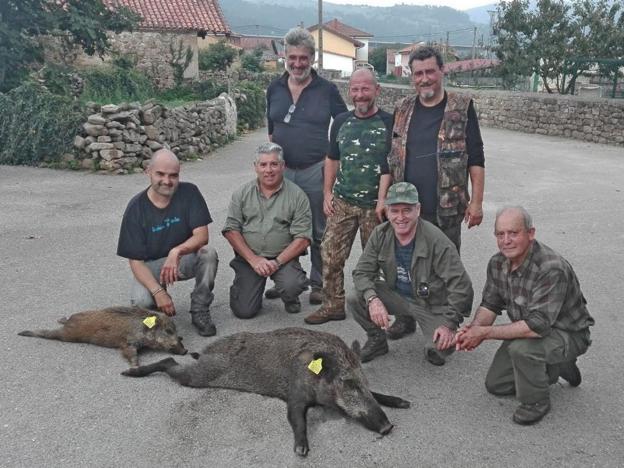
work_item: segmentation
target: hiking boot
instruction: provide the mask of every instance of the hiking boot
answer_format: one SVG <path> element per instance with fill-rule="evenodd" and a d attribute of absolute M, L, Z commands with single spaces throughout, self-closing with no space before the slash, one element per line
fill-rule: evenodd
<path fill-rule="evenodd" d="M 578 387 L 581 383 L 581 374 L 579 369 L 576 364 L 576 359 L 559 364 L 559 376 L 568 382 L 572 387 Z"/>
<path fill-rule="evenodd" d="M 407 335 L 415 332 L 416 328 L 416 323 L 414 318 L 410 316 L 404 315 L 397 315 L 393 324 L 386 331 L 387 338 L 393 340 L 397 340 Z"/>
<path fill-rule="evenodd" d="M 369 336 L 360 353 L 360 358 L 362 363 L 370 361 L 377 357 L 388 353 L 389 350 L 386 337 L 383 333 L 376 333 L 373 335 Z"/>
<path fill-rule="evenodd" d="M 274 287 L 267 289 L 264 294 L 266 299 L 277 299 L 281 297 L 280 294 L 275 287 Z"/>
<path fill-rule="evenodd" d="M 210 312 L 207 310 L 203 311 L 191 311 L 192 319 L 192 323 L 196 328 L 200 336 L 212 336 L 216 335 L 216 328 L 214 324 L 211 319 Z"/>
<path fill-rule="evenodd" d="M 344 311 L 338 312 L 333 312 L 324 307 L 322 307 L 317 310 L 304 318 L 304 322 L 311 325 L 316 325 L 325 323 L 329 321 L 336 320 L 345 320 L 346 316 Z"/>
<path fill-rule="evenodd" d="M 313 287 L 310 293 L 309 298 L 309 303 L 313 305 L 319 305 L 323 303 L 324 296 L 321 288 L 317 288 Z"/>
<path fill-rule="evenodd" d="M 434 349 L 432 348 L 427 348 L 425 354 L 426 360 L 432 364 L 436 366 L 443 366 L 445 363 L 445 358 L 441 355 Z"/>
<path fill-rule="evenodd" d="M 530 425 L 539 422 L 550 410 L 550 403 L 549 398 L 545 400 L 531 404 L 521 404 L 516 410 L 513 415 L 513 421 L 521 425 Z"/>
<path fill-rule="evenodd" d="M 301 310 L 301 304 L 299 300 L 297 299 L 296 301 L 292 302 L 284 302 L 284 307 L 286 312 L 290 314 L 295 314 L 300 312 Z"/>

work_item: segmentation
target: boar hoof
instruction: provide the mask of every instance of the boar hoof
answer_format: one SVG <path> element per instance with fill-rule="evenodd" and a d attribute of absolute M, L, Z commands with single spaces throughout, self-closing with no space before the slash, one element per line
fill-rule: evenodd
<path fill-rule="evenodd" d="M 135 377 L 139 377 L 140 375 L 138 367 L 132 367 L 122 372 L 121 371 L 121 375 Z"/>
<path fill-rule="evenodd" d="M 307 444 L 303 445 L 295 445 L 294 450 L 297 455 L 302 457 L 306 457 L 309 451 L 309 448 Z"/>
<path fill-rule="evenodd" d="M 392 429 L 393 429 L 393 425 L 389 423 L 388 424 L 381 428 L 379 431 L 380 434 L 385 436 L 385 435 L 389 434 Z"/>

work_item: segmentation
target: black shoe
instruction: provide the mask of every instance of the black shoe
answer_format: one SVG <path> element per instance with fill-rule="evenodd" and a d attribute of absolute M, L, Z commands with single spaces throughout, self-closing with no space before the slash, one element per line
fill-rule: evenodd
<path fill-rule="evenodd" d="M 292 302 L 284 303 L 284 307 L 286 312 L 290 314 L 300 313 L 301 309 L 301 304 L 299 300 L 298 300 L 294 302 Z"/>
<path fill-rule="evenodd" d="M 576 359 L 569 361 L 559 364 L 559 376 L 568 382 L 572 387 L 578 387 L 581 383 L 581 374 L 579 369 L 576 364 Z"/>
<path fill-rule="evenodd" d="M 548 399 L 532 404 L 521 404 L 516 410 L 513 415 L 513 421 L 521 425 L 530 425 L 539 422 L 550 410 L 550 402 Z"/>
<path fill-rule="evenodd" d="M 391 327 L 389 327 L 386 331 L 387 338 L 393 340 L 397 340 L 407 335 L 415 332 L 416 328 L 416 323 L 414 318 L 410 316 L 404 315 L 397 315 L 395 320 Z"/>
<path fill-rule="evenodd" d="M 277 299 L 281 297 L 280 293 L 279 293 L 275 287 L 273 287 L 268 289 L 267 289 L 264 294 L 266 299 Z"/>
<path fill-rule="evenodd" d="M 372 336 L 369 336 L 361 351 L 360 356 L 361 362 L 367 362 L 372 360 L 377 357 L 388 353 L 389 349 L 388 347 L 387 340 L 384 334 L 380 333 Z"/>
<path fill-rule="evenodd" d="M 198 332 L 201 336 L 212 336 L 216 335 L 216 328 L 214 324 L 211 319 L 210 313 L 207 309 L 206 311 L 191 311 L 192 319 L 192 323 L 196 328 Z"/>
<path fill-rule="evenodd" d="M 425 354 L 426 360 L 432 364 L 436 366 L 443 366 L 445 363 L 445 358 L 439 354 L 436 350 L 432 348 L 427 348 Z"/>

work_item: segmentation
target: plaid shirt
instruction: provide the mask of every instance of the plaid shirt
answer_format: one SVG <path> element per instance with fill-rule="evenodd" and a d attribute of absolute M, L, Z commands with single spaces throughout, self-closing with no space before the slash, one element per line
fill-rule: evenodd
<path fill-rule="evenodd" d="M 594 324 L 594 319 L 590 316 L 586 307 L 586 300 L 581 292 L 579 283 L 571 265 L 562 257 L 544 244 L 534 241 L 523 264 L 514 271 L 510 271 L 510 263 L 501 253 L 497 253 L 489 261 L 481 306 L 500 315 L 505 308 L 512 322 L 525 320 L 530 329 L 541 336 L 549 335 L 551 328 L 569 331 L 578 331 L 583 330 Z"/>

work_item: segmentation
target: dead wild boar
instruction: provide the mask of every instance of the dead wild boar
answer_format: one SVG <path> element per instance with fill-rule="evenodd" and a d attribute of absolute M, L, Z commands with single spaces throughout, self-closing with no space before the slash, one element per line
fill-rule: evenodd
<path fill-rule="evenodd" d="M 54 330 L 21 331 L 19 335 L 73 342 L 91 343 L 100 346 L 120 349 L 122 354 L 129 362 L 131 366 L 138 366 L 138 351 L 142 348 L 168 351 L 175 354 L 185 355 L 187 351 L 182 344 L 182 338 L 178 336 L 175 325 L 171 319 L 163 314 L 136 307 L 112 307 L 98 310 L 80 312 L 58 320 L 63 326 Z"/>
<path fill-rule="evenodd" d="M 294 451 L 301 456 L 306 456 L 309 450 L 307 436 L 306 413 L 310 406 L 319 405 L 337 409 L 360 422 L 366 427 L 383 435 L 389 433 L 393 426 L 379 405 L 408 409 L 411 403 L 400 398 L 371 392 L 361 367 L 359 356 L 359 344 L 354 342 L 352 351 L 337 335 L 300 328 L 286 328 L 263 333 L 240 333 L 219 339 L 206 347 L 201 354 L 190 353 L 198 361 L 188 365 L 180 365 L 172 358 L 121 372 L 125 376 L 142 377 L 158 371 L 164 372 L 184 386 L 229 388 L 279 398 L 287 402 L 287 416 L 294 433 Z"/>

